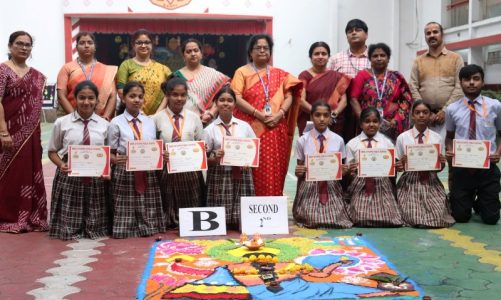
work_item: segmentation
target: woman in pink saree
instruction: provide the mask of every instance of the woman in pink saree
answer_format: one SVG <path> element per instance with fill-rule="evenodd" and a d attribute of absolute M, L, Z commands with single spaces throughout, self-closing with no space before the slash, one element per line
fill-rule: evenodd
<path fill-rule="evenodd" d="M 10 35 L 8 46 L 10 51 L 9 60 L 0 65 L 0 232 L 6 232 L 17 233 L 33 231 L 46 231 L 48 227 L 47 222 L 46 196 L 41 159 L 42 153 L 41 142 L 40 119 L 42 104 L 42 94 L 45 82 L 45 76 L 38 71 L 26 65 L 26 59 L 30 56 L 32 47 L 32 38 L 27 32 L 17 31 Z"/>

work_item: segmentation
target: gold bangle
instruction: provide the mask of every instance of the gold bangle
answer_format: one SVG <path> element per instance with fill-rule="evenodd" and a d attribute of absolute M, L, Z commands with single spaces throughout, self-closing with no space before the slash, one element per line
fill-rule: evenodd
<path fill-rule="evenodd" d="M 256 115 L 256 111 L 258 110 L 254 108 L 252 115 L 254 118 Z"/>
<path fill-rule="evenodd" d="M 0 137 L 8 137 L 11 135 L 7 132 L 5 133 L 0 133 Z"/>

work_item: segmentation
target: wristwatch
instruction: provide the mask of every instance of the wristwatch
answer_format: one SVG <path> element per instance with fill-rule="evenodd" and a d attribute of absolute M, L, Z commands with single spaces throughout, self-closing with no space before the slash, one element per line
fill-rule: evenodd
<path fill-rule="evenodd" d="M 332 119 L 336 119 L 338 115 L 335 111 L 332 111 L 331 114 Z"/>

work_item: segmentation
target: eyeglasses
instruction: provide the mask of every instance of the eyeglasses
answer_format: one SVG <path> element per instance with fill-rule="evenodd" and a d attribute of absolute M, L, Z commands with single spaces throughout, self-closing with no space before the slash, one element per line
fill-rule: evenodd
<path fill-rule="evenodd" d="M 21 49 L 24 48 L 29 50 L 33 48 L 32 44 L 28 43 L 24 43 L 19 41 L 17 42 L 14 43 L 14 44 L 16 47 Z"/>
<path fill-rule="evenodd" d="M 143 45 L 147 45 L 146 46 L 153 44 L 152 43 L 151 41 L 145 41 L 137 40 L 136 42 L 135 40 L 135 45 L 139 46 Z"/>
<path fill-rule="evenodd" d="M 252 48 L 254 49 L 252 50 L 259 51 L 265 51 L 265 52 L 270 50 L 271 49 L 267 46 L 256 46 Z"/>

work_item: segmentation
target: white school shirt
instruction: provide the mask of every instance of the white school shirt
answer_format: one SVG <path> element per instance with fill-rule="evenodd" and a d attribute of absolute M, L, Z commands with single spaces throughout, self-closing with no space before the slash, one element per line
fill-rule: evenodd
<path fill-rule="evenodd" d="M 59 118 L 55 121 L 54 125 L 48 146 L 48 151 L 56 151 L 61 158 L 67 154 L 69 145 L 83 145 L 83 130 L 84 128 L 83 119 L 76 110 L 74 112 Z M 87 126 L 89 132 L 91 145 L 107 145 L 107 135 L 109 122 L 93 113 L 89 119 L 90 120 Z"/>
<path fill-rule="evenodd" d="M 223 121 L 219 117 L 205 128 L 206 153 L 210 153 L 214 150 L 221 149 L 223 134 L 226 135 L 226 131 L 222 125 Z M 250 125 L 248 123 L 233 116 L 232 117 L 229 124 L 231 124 L 230 131 L 234 137 L 247 138 L 256 138 L 256 136 Z"/>
<path fill-rule="evenodd" d="M 324 145 L 325 148 L 324 153 L 341 152 L 342 159 L 346 158 L 346 152 L 344 142 L 340 136 L 333 132 L 328 129 L 321 133 L 314 128 L 309 131 L 304 133 L 298 140 L 296 144 L 296 156 L 297 160 L 305 161 L 305 155 L 309 155 L 318 154 L 317 149 L 317 145 L 320 146 L 320 142 L 317 137 L 322 133 L 326 138 Z"/>
<path fill-rule="evenodd" d="M 475 120 L 476 122 L 476 140 L 487 140 L 491 141 L 491 146 L 490 150 L 493 154 L 496 150 L 497 146 L 496 142 L 497 132 L 501 130 L 501 102 L 496 99 L 492 99 L 481 95 L 474 100 L 474 107 L 477 112 Z M 449 132 L 455 132 L 455 139 L 462 139 L 469 140 L 470 109 L 464 102 L 469 100 L 465 97 L 447 106 L 445 118 L 446 130 Z M 485 106 L 486 112 L 483 111 Z"/>
<path fill-rule="evenodd" d="M 347 158 L 347 163 L 354 163 L 352 162 L 358 163 L 358 150 L 367 148 L 367 142 L 368 138 L 363 131 L 361 134 L 350 140 L 346 146 Z M 372 139 L 371 144 L 372 148 L 385 149 L 394 148 L 394 144 L 384 135 L 377 131 L 376 135 Z"/>
<path fill-rule="evenodd" d="M 179 113 L 183 118 L 179 119 L 179 125 L 182 132 L 181 141 L 204 141 L 204 135 L 203 126 L 199 115 L 185 108 Z M 168 112 L 172 118 L 174 114 L 168 106 L 167 108 L 155 114 L 152 118 L 159 133 L 159 137 L 166 143 L 172 142 L 172 135 L 174 128 L 169 119 Z M 184 119 L 184 128 L 183 125 L 183 120 Z M 174 118 L 172 121 L 174 122 Z"/>
<path fill-rule="evenodd" d="M 418 139 L 419 132 L 414 126 L 413 128 L 404 132 L 397 137 L 396 146 L 396 157 L 401 158 L 406 152 L 406 145 L 412 145 L 418 144 L 419 137 Z M 424 132 L 423 140 L 424 144 L 440 144 L 440 154 L 445 155 L 445 150 L 444 142 L 440 134 L 426 128 Z"/>
<path fill-rule="evenodd" d="M 124 113 L 116 117 L 111 120 L 108 132 L 108 141 L 111 149 L 117 150 L 117 153 L 124 155 L 127 153 L 127 147 L 128 141 L 134 141 L 135 139 L 132 127 L 132 120 L 134 117 L 125 110 Z M 156 140 L 156 128 L 153 120 L 141 113 L 136 117 L 139 121 L 137 125 L 141 131 L 141 140 Z"/>

